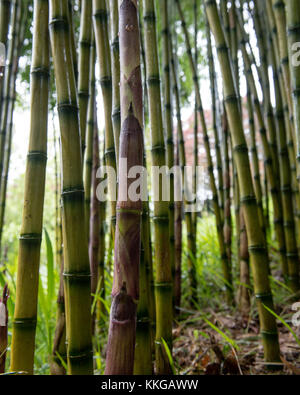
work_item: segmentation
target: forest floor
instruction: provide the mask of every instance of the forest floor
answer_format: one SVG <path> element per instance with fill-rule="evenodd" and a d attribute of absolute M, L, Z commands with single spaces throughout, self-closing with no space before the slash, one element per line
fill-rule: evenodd
<path fill-rule="evenodd" d="M 278 327 L 280 335 L 280 346 L 282 363 L 270 370 L 264 362 L 262 345 L 258 330 L 258 318 L 243 318 L 239 311 L 226 310 L 216 313 L 210 308 L 200 314 L 183 309 L 185 320 L 179 320 L 173 330 L 173 354 L 174 368 L 178 374 L 196 375 L 200 374 L 209 375 L 254 375 L 287 374 L 300 375 L 300 348 L 292 334 L 285 325 L 279 322 Z M 300 338 L 300 327 L 295 329 L 295 334 Z M 210 317 L 209 321 L 202 316 Z"/>

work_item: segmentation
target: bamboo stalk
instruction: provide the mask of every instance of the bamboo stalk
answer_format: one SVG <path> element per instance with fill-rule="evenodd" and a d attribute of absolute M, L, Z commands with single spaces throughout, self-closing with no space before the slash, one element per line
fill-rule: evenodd
<path fill-rule="evenodd" d="M 86 140 L 85 144 L 86 148 L 84 156 L 84 164 L 83 175 L 85 194 L 84 198 L 85 200 L 85 216 L 86 228 L 87 240 L 89 240 L 90 223 L 91 203 L 91 192 L 92 178 L 93 156 L 94 135 L 95 127 L 95 94 L 96 96 L 95 87 L 95 49 L 94 45 L 93 45 L 89 54 L 91 58 L 89 63 L 90 67 L 89 95 L 87 116 L 86 129 Z"/>
<path fill-rule="evenodd" d="M 172 41 L 171 44 L 171 50 L 172 58 L 171 62 L 172 68 L 172 74 L 174 83 L 173 90 L 174 88 L 174 93 L 176 108 L 177 129 L 178 159 L 177 159 L 180 165 L 182 174 L 182 180 L 183 190 L 188 189 L 187 180 L 186 182 L 185 177 L 184 169 L 186 165 L 186 160 L 185 143 L 183 133 L 182 121 L 181 116 L 181 107 L 178 82 L 177 80 L 176 65 L 176 50 L 174 53 L 172 46 Z M 177 247 L 180 252 L 180 256 L 178 255 L 175 269 L 176 277 L 174 283 L 176 293 L 174 293 L 176 299 L 180 302 L 181 294 L 181 260 L 182 244 L 179 244 Z M 193 246 L 192 242 L 192 238 L 188 236 L 193 230 L 192 227 L 192 217 L 191 212 L 185 212 L 185 217 L 187 232 L 187 241 L 188 249 L 192 250 Z M 194 265 L 189 267 L 189 273 L 191 289 L 191 303 L 195 298 L 195 292 L 197 296 L 197 290 L 194 282 L 195 274 L 191 271 L 194 269 Z M 178 243 L 182 243 L 182 239 L 180 242 L 180 238 L 182 238 L 182 229 L 178 235 L 179 237 Z M 182 209 L 184 209 L 184 204 L 182 204 Z M 176 304 L 176 308 L 181 306 Z M 175 202 L 177 204 L 183 202 Z"/>
<path fill-rule="evenodd" d="M 7 110 L 7 117 L 6 132 L 7 136 L 5 144 L 4 161 L 3 171 L 1 179 L 0 196 L 0 250 L 1 252 L 2 236 L 5 217 L 6 201 L 6 197 L 8 177 L 12 144 L 13 130 L 13 116 L 16 97 L 16 82 L 19 64 L 19 60 L 23 43 L 26 26 L 27 6 L 26 2 L 21 4 L 18 10 L 16 25 L 16 29 L 12 33 L 15 38 L 15 47 L 12 55 L 11 73 L 11 77 L 9 89 L 6 99 L 8 103 Z"/>
<path fill-rule="evenodd" d="M 31 108 L 30 139 L 26 166 L 24 203 L 22 223 L 19 245 L 17 284 L 11 351 L 11 370 L 32 373 L 33 369 L 38 290 L 40 250 L 40 245 L 42 234 L 42 229 L 47 151 L 48 94 L 49 80 L 49 46 L 48 23 L 48 5 L 46 1 L 34 0 L 34 24 L 32 61 L 31 70 Z"/>
<path fill-rule="evenodd" d="M 286 249 L 284 232 L 283 221 L 283 214 L 281 200 L 278 185 L 278 179 L 275 178 L 274 169 L 271 152 L 267 136 L 265 124 L 254 78 L 251 67 L 251 62 L 246 49 L 246 43 L 244 31 L 240 23 L 239 22 L 238 27 L 240 34 L 243 38 L 241 42 L 241 46 L 245 69 L 247 74 L 247 78 L 252 96 L 254 108 L 257 118 L 262 145 L 264 156 L 264 160 L 266 168 L 270 189 L 273 204 L 274 218 L 274 227 L 279 250 L 280 260 L 283 272 L 285 270 L 286 260 Z"/>
<path fill-rule="evenodd" d="M 230 194 L 231 190 L 230 164 L 229 151 L 229 137 L 228 124 L 226 110 L 224 109 L 223 117 L 222 121 L 223 141 L 224 165 L 223 164 L 224 179 L 223 183 L 224 187 L 224 230 L 223 228 L 224 236 L 224 241 L 225 245 L 228 264 L 231 268 L 232 262 L 232 230 L 231 207 L 231 198 Z"/>
<path fill-rule="evenodd" d="M 90 230 L 89 253 L 91 273 L 91 291 L 93 299 L 96 294 L 99 277 L 99 259 L 100 225 L 100 217 L 99 202 L 97 196 L 97 188 L 98 184 L 97 173 L 100 163 L 99 154 L 99 145 L 98 130 L 96 114 L 96 109 L 95 107 L 94 120 L 93 147 L 93 156 L 92 179 L 92 189 L 90 215 Z M 93 329 L 95 328 L 95 324 L 96 312 L 94 312 L 93 317 Z M 96 107 L 94 100 L 93 106 Z M 100 274 L 103 276 L 103 273 Z"/>
<path fill-rule="evenodd" d="M 7 41 L 9 25 L 11 9 L 11 4 L 12 4 L 11 0 L 1 0 L 0 3 L 0 42 L 2 42 L 5 46 L 7 45 Z M 0 80 L 0 106 L 1 104 L 0 111 L 0 122 L 1 120 L 2 106 L 2 102 L 3 96 L 2 98 L 3 82 L 3 75 L 1 75 Z M 5 67 L 1 67 L 1 68 L 0 72 L 4 74 L 5 70 Z"/>
<path fill-rule="evenodd" d="M 65 305 L 63 273 L 64 271 L 63 257 L 61 254 L 60 271 L 60 278 L 58 295 L 57 300 L 56 324 L 54 337 L 53 342 L 52 354 L 50 360 L 50 375 L 65 375 L 66 371 L 63 365 L 61 360 L 63 360 L 66 364 L 67 360 L 66 339 L 66 326 Z"/>
<path fill-rule="evenodd" d="M 300 150 L 300 97 L 299 93 L 300 85 L 300 73 L 299 68 L 293 58 L 294 54 L 295 54 L 294 49 L 295 43 L 299 42 L 300 33 L 298 26 L 300 21 L 299 10 L 299 3 L 294 0 L 287 0 L 285 4 L 286 4 L 287 22 L 288 33 L 288 37 L 290 64 L 291 87 L 293 104 L 294 116 L 295 131 L 296 137 L 296 155 L 298 172 L 298 176 L 299 177 Z M 300 178 L 299 178 L 298 178 L 299 183 Z"/>
<path fill-rule="evenodd" d="M 174 285 L 174 301 L 175 307 L 179 308 L 181 305 L 181 277 L 182 269 L 181 271 L 182 255 L 182 217 L 183 205 L 182 201 L 175 201 L 175 216 L 174 220 L 175 222 L 175 262 Z M 179 142 L 177 137 L 177 146 L 176 163 L 177 167 L 180 164 L 179 159 Z M 176 309 L 175 311 L 176 315 L 178 312 Z"/>
<path fill-rule="evenodd" d="M 116 136 L 114 136 L 112 120 L 112 87 L 111 56 L 109 47 L 108 28 L 108 14 L 105 0 L 93 0 L 93 16 L 97 55 L 99 64 L 100 78 L 100 82 L 104 104 L 105 126 L 105 164 L 116 171 Z M 113 230 L 113 238 L 114 236 L 114 232 L 116 217 L 116 204 L 115 199 L 116 192 L 114 187 L 116 182 L 110 172 L 108 175 L 108 186 L 111 199 L 111 218 Z"/>
<path fill-rule="evenodd" d="M 105 250 L 106 244 L 105 240 L 106 232 L 106 202 L 99 200 L 99 225 L 100 223 L 99 232 L 98 267 L 98 277 L 99 281 L 98 286 L 98 294 L 99 298 L 97 302 L 96 313 L 97 328 L 96 328 L 99 333 L 102 331 L 102 327 L 104 322 L 104 318 L 106 314 L 106 310 L 104 305 L 105 293 Z M 103 151 L 101 150 L 101 156 L 99 156 L 99 167 L 105 163 L 104 144 L 103 145 Z M 99 183 L 104 180 L 100 178 Z"/>
<path fill-rule="evenodd" d="M 217 190 L 216 184 L 214 176 L 212 155 L 211 154 L 209 139 L 200 93 L 200 89 L 195 66 L 191 53 L 191 49 L 189 37 L 181 6 L 179 1 L 175 0 L 177 5 L 178 10 L 183 30 L 191 69 L 193 74 L 193 78 L 195 91 L 202 130 L 208 170 L 211 190 L 213 197 L 213 205 L 216 222 L 217 230 L 222 266 L 223 274 L 226 286 L 226 295 L 228 304 L 233 303 L 233 297 L 232 276 L 231 269 L 226 252 L 223 229 L 223 223 L 221 215 Z"/>
<path fill-rule="evenodd" d="M 13 68 L 14 49 L 15 49 L 17 37 L 16 33 L 18 18 L 18 13 L 20 13 L 20 5 L 19 0 L 15 0 L 12 7 L 11 24 L 13 33 L 8 45 L 7 55 L 8 63 L 4 76 L 3 93 L 1 105 L 1 113 L 0 136 L 0 175 L 2 175 L 4 163 L 4 155 L 8 129 L 7 128 L 9 116 L 10 94 L 11 83 Z"/>
<path fill-rule="evenodd" d="M 207 44 L 207 48 L 209 68 L 210 85 L 212 104 L 212 124 L 214 135 L 215 146 L 216 154 L 216 163 L 218 178 L 218 192 L 221 215 L 221 218 L 224 218 L 224 203 L 223 182 L 223 178 L 222 159 L 220 141 L 218 128 L 217 123 L 217 85 L 215 67 L 214 59 L 213 55 L 211 39 L 211 34 L 206 16 L 206 28 Z"/>
<path fill-rule="evenodd" d="M 291 86 L 290 71 L 288 51 L 287 30 L 286 22 L 285 1 L 281 0 L 267 0 L 272 2 L 273 9 L 277 31 L 278 40 L 278 44 L 280 59 L 281 68 L 283 76 L 284 83 L 284 87 L 286 91 L 287 102 L 290 116 L 290 120 L 292 125 L 292 134 L 295 146 L 296 144 L 294 129 L 293 110 L 292 97 Z"/>
<path fill-rule="evenodd" d="M 155 291 L 156 305 L 156 374 L 170 374 L 171 370 L 168 358 L 165 352 L 162 342 L 162 338 L 166 341 L 170 349 L 172 349 L 172 277 L 169 246 L 169 206 L 168 202 L 163 201 L 160 195 L 158 200 L 154 202 L 154 259 L 156 266 Z M 147 87 L 150 121 L 152 166 L 159 166 L 159 168 L 166 165 L 166 150 L 164 142 L 161 99 L 160 94 L 160 82 L 158 60 L 156 29 L 156 16 L 153 0 L 143 0 L 143 10 L 145 45 L 145 51 Z M 161 189 L 162 185 L 160 181 L 159 185 L 154 185 L 154 193 Z"/>
<path fill-rule="evenodd" d="M 192 188 L 193 194 L 195 198 L 194 203 L 194 211 L 192 215 L 194 234 L 194 245 L 193 258 L 197 261 L 197 250 L 196 246 L 197 240 L 197 221 L 198 217 L 197 198 L 198 187 L 197 172 L 197 167 L 199 162 L 198 153 L 199 155 L 198 148 L 198 133 L 199 125 L 198 121 L 197 104 L 197 100 L 195 97 L 194 110 L 194 134 L 193 139 L 194 143 L 193 156 L 193 177 Z M 198 0 L 194 0 L 193 8 L 194 10 L 194 60 L 196 69 L 197 77 L 198 75 L 198 30 Z"/>
<path fill-rule="evenodd" d="M 133 178 L 127 179 L 127 175 L 122 172 L 122 160 L 127 159 L 128 172 L 134 166 L 143 166 L 143 109 L 142 86 L 140 64 L 140 41 L 138 19 L 137 4 L 136 0 L 120 0 L 119 5 L 120 70 L 121 76 L 120 94 L 121 98 L 121 118 L 119 183 L 115 246 L 114 279 L 113 283 L 109 333 L 106 360 L 105 374 L 133 374 L 136 327 L 136 305 L 139 298 L 139 275 L 142 202 L 140 198 L 135 202 L 128 194 L 131 184 L 137 179 Z"/>
<path fill-rule="evenodd" d="M 248 317 L 249 315 L 251 305 L 250 302 L 250 274 L 249 259 L 248 240 L 244 217 L 243 210 L 240 210 L 240 249 L 239 253 L 240 261 L 240 282 L 241 284 L 239 288 L 239 307 L 244 317 Z"/>
<path fill-rule="evenodd" d="M 66 328 L 68 363 L 68 374 L 93 374 L 92 358 L 91 305 L 90 273 L 87 242 L 84 223 L 84 194 L 82 178 L 81 144 L 75 79 L 70 41 L 71 28 L 68 21 L 68 4 L 67 0 L 60 1 L 56 0 L 50 0 L 50 34 L 56 83 L 61 138 L 62 164 L 62 205 L 64 252 L 64 283 L 66 307 Z"/>
<path fill-rule="evenodd" d="M 74 24 L 73 20 L 74 8 L 73 2 L 72 0 L 68 0 L 68 21 L 70 28 L 70 41 L 72 57 L 72 60 L 74 72 L 76 85 L 77 87 L 78 81 L 78 74 L 79 76 L 78 67 L 78 62 L 76 48 L 75 37 Z"/>
<path fill-rule="evenodd" d="M 61 179 L 59 173 L 57 153 L 57 145 L 56 132 L 54 122 L 54 113 L 53 116 L 54 146 L 55 179 L 55 212 L 56 222 L 55 226 L 56 240 L 56 265 L 59 270 L 59 287 L 57 299 L 56 325 L 53 343 L 52 354 L 50 358 L 50 375 L 66 375 L 66 370 L 62 364 L 61 359 L 66 363 L 67 359 L 66 344 L 65 345 L 66 336 L 65 313 L 64 287 L 63 282 L 63 245 L 62 234 L 61 211 L 59 193 L 61 186 Z"/>
<path fill-rule="evenodd" d="M 166 131 L 166 164 L 170 170 L 174 165 L 174 146 L 173 135 L 172 112 L 171 84 L 170 73 L 170 34 L 169 25 L 170 23 L 168 15 L 169 9 L 169 0 L 163 0 L 161 7 L 162 31 L 162 46 L 163 68 L 163 79 L 164 83 L 163 86 L 164 118 L 165 123 L 164 127 Z M 169 242 L 170 246 L 169 248 L 170 254 L 169 256 L 172 274 L 172 278 L 174 279 L 175 267 L 175 239 L 174 234 L 175 230 L 174 213 L 174 174 L 170 172 L 170 190 L 169 213 Z M 196 253 L 195 249 L 192 253 Z"/>
<path fill-rule="evenodd" d="M 247 104 L 249 123 L 250 137 L 250 141 L 251 163 L 252 167 L 253 181 L 255 193 L 258 208 L 259 218 L 260 225 L 264 234 L 266 235 L 265 222 L 263 210 L 263 195 L 260 176 L 259 163 L 256 140 L 256 133 L 254 116 L 253 105 L 250 90 L 249 91 L 249 84 L 247 87 Z"/>
<path fill-rule="evenodd" d="M 240 109 L 235 85 L 226 42 L 223 30 L 221 25 L 217 7 L 215 0 L 205 0 L 205 4 L 210 26 L 215 38 L 219 62 L 220 62 L 224 89 L 225 101 L 236 164 L 237 168 L 242 204 L 249 244 L 249 250 L 251 261 L 255 291 L 258 307 L 262 337 L 265 355 L 265 360 L 268 362 L 280 361 L 278 337 L 275 318 L 264 308 L 263 303 L 273 310 L 273 303 L 268 274 L 268 258 L 266 250 L 264 237 L 259 224 L 257 204 L 255 196 L 253 184 L 251 180 L 251 173 L 247 146 L 244 134 Z"/>
<path fill-rule="evenodd" d="M 9 27 L 10 16 L 12 0 L 1 0 L 0 3 L 0 42 L 4 43 L 6 46 Z"/>
<path fill-rule="evenodd" d="M 148 225 L 149 213 L 148 202 L 143 202 L 142 224 L 141 235 L 141 254 L 139 280 L 139 301 L 137 311 L 136 343 L 135 351 L 134 374 L 137 375 L 150 375 L 153 373 L 152 358 L 152 339 L 151 335 L 150 306 L 151 302 L 150 276 L 151 265 L 149 261 L 150 256 L 149 252 L 149 230 Z"/>
<path fill-rule="evenodd" d="M 86 141 L 85 134 L 86 136 L 87 110 L 88 112 L 89 90 L 90 68 L 90 51 L 92 43 L 92 4 L 91 0 L 83 0 L 82 2 L 80 26 L 79 49 L 79 64 L 78 87 L 78 99 L 80 122 L 81 141 L 82 149 L 82 156 L 84 156 Z"/>
<path fill-rule="evenodd" d="M 118 164 L 119 152 L 119 144 L 121 123 L 120 102 L 120 74 L 119 35 L 119 19 L 118 0 L 110 0 L 111 31 L 111 55 L 112 63 L 111 67 L 112 71 L 112 121 L 115 144 L 116 157 L 116 161 Z"/>

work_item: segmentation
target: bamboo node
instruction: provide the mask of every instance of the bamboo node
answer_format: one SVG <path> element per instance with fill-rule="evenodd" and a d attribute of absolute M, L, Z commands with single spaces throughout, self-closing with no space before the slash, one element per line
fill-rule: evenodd
<path fill-rule="evenodd" d="M 157 282 L 154 284 L 155 288 L 162 288 L 171 289 L 173 287 L 173 283 L 171 282 L 161 282 L 159 283 Z"/>
<path fill-rule="evenodd" d="M 13 326 L 16 327 L 23 327 L 24 329 L 28 329 L 35 328 L 37 323 L 37 322 L 36 318 L 15 318 L 13 322 Z"/>
<path fill-rule="evenodd" d="M 27 158 L 36 161 L 47 162 L 47 154 L 45 152 L 41 151 L 31 151 L 27 154 Z"/>
<path fill-rule="evenodd" d="M 42 235 L 38 233 L 32 233 L 30 234 L 22 234 L 19 236 L 19 240 L 24 241 L 41 242 L 42 238 Z"/>
<path fill-rule="evenodd" d="M 257 200 L 256 202 L 256 197 L 253 195 L 248 195 L 250 196 L 245 196 L 240 199 L 241 203 L 244 204 L 256 204 Z"/>
<path fill-rule="evenodd" d="M 91 277 L 91 274 L 87 272 L 86 273 L 82 272 L 83 273 L 73 272 L 65 272 L 64 271 L 63 276 L 67 281 L 74 281 L 78 282 L 87 281 L 89 282 Z"/>
<path fill-rule="evenodd" d="M 262 300 L 272 300 L 272 293 L 270 292 L 266 292 L 268 293 L 259 293 L 255 294 L 256 299 L 264 301 Z"/>
<path fill-rule="evenodd" d="M 264 245 L 252 245 L 248 247 L 250 253 L 254 254 L 258 254 L 265 253 L 266 251 L 266 246 Z"/>
<path fill-rule="evenodd" d="M 248 153 L 248 147 L 246 143 L 245 143 L 238 145 L 234 146 L 233 151 L 235 152 Z"/>

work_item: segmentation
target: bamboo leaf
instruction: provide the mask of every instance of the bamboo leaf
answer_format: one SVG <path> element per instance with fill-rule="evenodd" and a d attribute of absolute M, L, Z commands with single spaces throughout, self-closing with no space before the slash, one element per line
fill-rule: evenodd
<path fill-rule="evenodd" d="M 225 333 L 208 320 L 205 318 L 202 319 L 213 329 L 222 336 L 225 341 L 226 341 L 231 345 L 237 350 L 239 350 L 240 349 L 236 342 L 228 337 Z"/>
<path fill-rule="evenodd" d="M 295 340 L 300 347 L 300 340 L 297 335 L 287 322 L 281 317 L 274 312 L 274 311 L 264 304 L 262 304 L 266 310 L 276 318 L 288 329 L 295 339 Z"/>
<path fill-rule="evenodd" d="M 51 302 L 53 299 L 55 291 L 54 269 L 54 265 L 53 250 L 51 240 L 49 236 L 48 232 L 46 228 L 44 228 L 47 256 L 47 293 L 48 303 L 50 307 Z"/>
<path fill-rule="evenodd" d="M 168 358 L 172 371 L 173 374 L 177 374 L 176 370 L 172 356 L 171 352 L 166 342 L 162 337 L 161 340 L 163 345 Z"/>

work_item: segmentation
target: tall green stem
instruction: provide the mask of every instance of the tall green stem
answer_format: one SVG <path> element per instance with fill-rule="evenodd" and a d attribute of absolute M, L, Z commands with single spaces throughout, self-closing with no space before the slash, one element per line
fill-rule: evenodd
<path fill-rule="evenodd" d="M 40 246 L 42 235 L 43 211 L 44 202 L 47 149 L 48 96 L 49 82 L 49 46 L 48 23 L 48 1 L 34 0 L 34 21 L 33 44 L 31 71 L 31 108 L 30 137 L 25 176 L 25 185 L 23 215 L 19 246 L 17 282 L 11 353 L 11 371 L 22 371 L 33 374 L 35 338 L 39 276 Z"/>
<path fill-rule="evenodd" d="M 62 208 L 64 252 L 64 282 L 66 309 L 66 334 L 68 362 L 68 374 L 93 374 L 92 358 L 91 293 L 90 274 L 87 239 L 85 231 L 84 214 L 84 193 L 82 175 L 81 143 L 75 79 L 70 41 L 71 28 L 68 21 L 68 4 L 67 0 L 60 1 L 56 0 L 50 0 L 50 35 L 56 83 L 61 140 L 62 174 Z"/>
<path fill-rule="evenodd" d="M 247 146 L 244 134 L 241 114 L 237 92 L 234 81 L 228 50 L 220 20 L 217 7 L 215 0 L 205 0 L 205 4 L 210 26 L 215 38 L 218 56 L 222 72 L 225 102 L 235 158 L 239 182 L 241 198 L 249 245 L 255 292 L 258 305 L 259 316 L 266 362 L 280 361 L 278 336 L 275 318 L 264 308 L 264 304 L 273 310 L 273 304 L 272 295 L 269 282 L 269 275 L 268 258 L 266 249 L 264 236 L 260 228 L 257 204 L 253 184 L 251 180 L 251 172 Z"/>
<path fill-rule="evenodd" d="M 160 193 L 159 199 L 154 202 L 154 260 L 156 264 L 155 294 L 156 302 L 156 374 L 163 374 L 171 373 L 169 361 L 164 349 L 162 338 L 166 341 L 170 349 L 172 348 L 172 279 L 169 245 L 169 203 L 163 200 Z M 164 167 L 166 163 L 166 150 L 164 140 L 161 99 L 160 92 L 160 82 L 157 45 L 156 28 L 156 16 L 153 0 L 143 0 L 145 47 L 147 86 L 150 120 L 152 166 Z M 153 192 L 161 191 L 162 185 L 160 181 L 159 185 L 153 185 L 157 189 Z"/>

